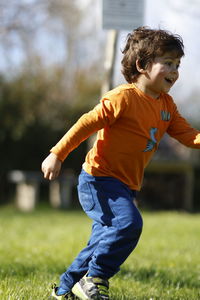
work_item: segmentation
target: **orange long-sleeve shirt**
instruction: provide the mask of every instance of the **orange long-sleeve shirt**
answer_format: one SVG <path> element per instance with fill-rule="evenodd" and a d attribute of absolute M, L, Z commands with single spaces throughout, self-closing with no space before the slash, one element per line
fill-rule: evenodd
<path fill-rule="evenodd" d="M 154 99 L 145 94 L 134 86 L 134 84 L 124 84 L 106 93 L 97 106 L 89 112 L 83 115 L 55 146 L 51 150 L 62 162 L 67 157 L 69 153 L 92 134 L 98 131 L 96 140 L 92 148 L 87 155 L 83 167 L 85 171 L 94 176 L 109 176 L 117 178 L 126 184 L 132 189 L 140 191 L 144 170 L 158 146 L 160 140 L 165 132 L 186 146 L 200 149 L 200 131 L 194 129 L 188 123 L 179 113 L 175 104 L 170 96 L 162 93 L 159 99 Z"/>

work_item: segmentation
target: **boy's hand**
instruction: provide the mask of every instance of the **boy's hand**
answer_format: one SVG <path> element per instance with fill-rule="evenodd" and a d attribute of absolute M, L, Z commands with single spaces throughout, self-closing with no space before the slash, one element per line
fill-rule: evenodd
<path fill-rule="evenodd" d="M 44 178 L 47 179 L 52 180 L 56 178 L 59 175 L 61 168 L 62 163 L 54 153 L 50 153 L 42 163 L 41 169 L 44 174 Z"/>

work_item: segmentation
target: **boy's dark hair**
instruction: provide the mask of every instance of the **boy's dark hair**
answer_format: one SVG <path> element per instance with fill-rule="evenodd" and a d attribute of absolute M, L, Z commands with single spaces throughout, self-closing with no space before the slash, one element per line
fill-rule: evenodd
<path fill-rule="evenodd" d="M 174 35 L 167 31 L 159 29 L 156 30 L 145 27 L 139 27 L 132 32 L 128 34 L 126 44 L 124 49 L 122 52 L 124 55 L 122 61 L 122 73 L 128 83 L 133 83 L 140 74 L 136 67 L 136 61 L 137 59 L 141 68 L 146 69 L 149 63 L 154 61 L 155 57 L 164 55 L 167 52 L 173 52 L 174 56 L 180 58 L 184 55 L 184 47 L 182 38 L 178 35 Z"/>

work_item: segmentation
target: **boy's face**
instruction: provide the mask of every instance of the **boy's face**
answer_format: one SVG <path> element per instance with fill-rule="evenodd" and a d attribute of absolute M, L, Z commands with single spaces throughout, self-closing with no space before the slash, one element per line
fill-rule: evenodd
<path fill-rule="evenodd" d="M 163 93 L 168 93 L 169 91 L 176 81 L 178 79 L 179 75 L 178 69 L 180 64 L 180 58 L 177 58 L 173 53 L 169 52 L 162 55 L 164 56 L 156 57 L 154 60 L 147 68 L 146 71 L 146 79 L 144 83 L 146 84 L 146 92 L 148 91 L 149 95 L 155 98 L 159 97 L 160 93 L 165 92 Z"/>

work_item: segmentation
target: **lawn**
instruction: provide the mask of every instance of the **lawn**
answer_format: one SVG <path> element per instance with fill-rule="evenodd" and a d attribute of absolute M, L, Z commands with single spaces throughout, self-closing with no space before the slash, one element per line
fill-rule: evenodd
<path fill-rule="evenodd" d="M 48 208 L 41 208 L 32 213 L 25 214 L 15 211 L 11 206 L 0 206 L 0 213 L 0 300 L 37 300 L 48 299 L 51 283 L 58 282 L 59 275 L 64 271 L 79 251 L 85 244 L 90 233 L 91 222 L 81 211 L 61 211 Z M 143 212 L 144 228 L 139 245 L 122 267 L 120 272 L 111 280 L 110 292 L 112 300 L 160 300 L 164 299 L 195 300 L 200 300 L 200 215 L 172 212 Z"/>

